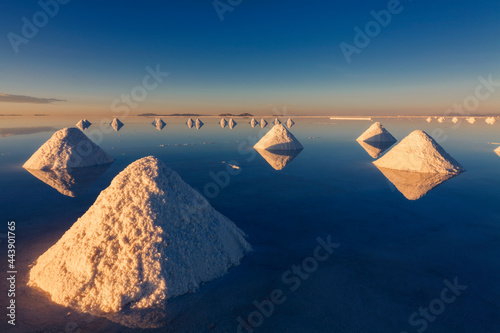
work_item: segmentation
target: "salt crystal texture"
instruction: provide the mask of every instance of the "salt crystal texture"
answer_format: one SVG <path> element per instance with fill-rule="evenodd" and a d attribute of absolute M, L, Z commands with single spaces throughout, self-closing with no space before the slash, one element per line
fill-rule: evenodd
<path fill-rule="evenodd" d="M 378 167 L 414 172 L 429 173 L 434 173 L 457 174 L 466 170 L 442 148 L 437 142 L 424 132 L 420 130 L 416 130 L 411 133 L 398 144 L 382 157 L 373 163 Z"/>
<path fill-rule="evenodd" d="M 288 128 L 292 128 L 295 123 L 291 118 L 288 118 L 287 122 L 287 126 Z"/>
<path fill-rule="evenodd" d="M 357 141 L 370 142 L 391 142 L 393 143 L 397 141 L 384 127 L 380 122 L 376 122 L 367 129 L 361 136 L 357 138 Z"/>
<path fill-rule="evenodd" d="M 118 118 L 114 118 L 110 124 L 110 125 L 117 133 L 124 125 Z"/>
<path fill-rule="evenodd" d="M 54 133 L 51 138 L 40 147 L 24 164 L 23 168 L 27 169 L 44 170 L 87 167 L 92 166 L 108 164 L 115 160 L 94 143 L 80 130 L 76 128 L 65 128 Z"/>
<path fill-rule="evenodd" d="M 237 265 L 250 246 L 244 239 L 244 233 L 230 220 L 218 212 L 197 192 L 182 180 L 178 174 L 165 166 L 163 162 L 154 157 L 145 157 L 133 163 L 115 177 L 108 188 L 101 192 L 94 204 L 89 209 L 61 238 L 57 243 L 40 256 L 30 272 L 28 285 L 40 288 L 49 293 L 53 301 L 64 306 L 74 307 L 83 311 L 116 312 L 128 307 L 135 309 L 144 309 L 162 305 L 167 299 L 194 291 L 204 282 L 210 281 L 225 274 L 231 266 Z"/>
<path fill-rule="evenodd" d="M 272 151 L 275 150 L 281 151 L 286 150 L 300 150 L 304 148 L 299 141 L 294 137 L 292 133 L 283 126 L 283 124 L 277 124 L 258 142 L 254 146 L 255 149 L 264 149 Z"/>

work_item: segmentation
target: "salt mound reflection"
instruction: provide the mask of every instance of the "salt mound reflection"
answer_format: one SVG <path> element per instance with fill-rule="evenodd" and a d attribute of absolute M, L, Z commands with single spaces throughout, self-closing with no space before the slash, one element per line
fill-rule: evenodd
<path fill-rule="evenodd" d="M 394 144 L 394 142 L 371 142 L 357 141 L 365 150 L 371 157 L 375 159 L 377 158 L 384 152 Z"/>
<path fill-rule="evenodd" d="M 280 170 L 284 169 L 287 165 L 291 163 L 293 159 L 299 155 L 303 150 L 273 150 L 272 152 L 264 149 L 255 149 L 275 170 Z"/>

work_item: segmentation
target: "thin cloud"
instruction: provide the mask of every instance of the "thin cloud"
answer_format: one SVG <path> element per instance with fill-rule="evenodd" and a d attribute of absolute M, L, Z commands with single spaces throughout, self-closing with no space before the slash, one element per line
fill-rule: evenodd
<path fill-rule="evenodd" d="M 0 93 L 0 103 L 2 102 L 13 103 L 23 103 L 44 104 L 50 104 L 56 102 L 66 102 L 66 100 L 57 99 L 53 98 L 41 98 L 29 96 L 21 95 L 13 95 Z"/>

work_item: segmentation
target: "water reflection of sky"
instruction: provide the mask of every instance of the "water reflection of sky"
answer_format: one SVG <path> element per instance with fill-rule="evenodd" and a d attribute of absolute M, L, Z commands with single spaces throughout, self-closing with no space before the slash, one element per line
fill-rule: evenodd
<path fill-rule="evenodd" d="M 172 317 L 167 320 L 172 331 L 204 331 L 214 321 L 217 330 L 236 331 L 236 318 L 253 311 L 252 301 L 262 299 L 281 284 L 281 273 L 311 254 L 318 236 L 332 235 L 334 241 L 342 244 L 338 252 L 315 272 L 296 293 L 288 294 L 288 300 L 258 331 L 275 332 L 286 326 L 290 332 L 353 332 L 363 324 L 369 332 L 397 332 L 414 329 L 408 325 L 408 316 L 438 296 L 443 287 L 443 279 L 456 277 L 470 288 L 431 325 L 435 332 L 457 332 L 457 326 L 465 332 L 499 331 L 500 323 L 492 314 L 500 312 L 500 272 L 497 260 L 500 249 L 500 209 L 498 203 L 500 183 L 500 159 L 489 142 L 500 142 L 498 124 L 492 126 L 477 122 L 474 126 L 464 122 L 457 130 L 450 124 L 427 123 L 423 120 L 380 119 L 385 128 L 399 140 L 415 129 L 422 129 L 432 136 L 440 128 L 448 138 L 440 144 L 468 171 L 430 190 L 417 200 L 408 200 L 401 190 L 414 180 L 397 177 L 404 186 L 394 184 L 371 163 L 374 159 L 355 141 L 371 122 L 347 122 L 325 119 L 297 119 L 292 131 L 305 149 L 281 170 L 275 170 L 265 158 L 251 148 L 258 136 L 271 128 L 250 127 L 249 120 L 237 119 L 238 127 L 222 129 L 215 118 L 202 118 L 205 125 L 199 130 L 185 126 L 186 119 L 163 118 L 167 124 L 161 132 L 151 126 L 152 118 L 122 118 L 125 125 L 118 133 L 112 130 L 103 134 L 101 147 L 117 160 L 78 198 L 67 197 L 20 168 L 33 152 L 53 134 L 47 131 L 0 138 L 0 210 L 4 219 L 18 221 L 18 241 L 22 255 L 19 271 L 26 276 L 29 263 L 55 242 L 88 208 L 116 174 L 138 158 L 154 154 L 182 176 L 185 181 L 202 193 L 206 184 L 214 181 L 213 175 L 226 170 L 228 164 L 236 162 L 241 169 L 209 202 L 247 233 L 255 251 L 222 279 L 206 284 L 195 295 L 186 295 L 171 302 Z M 27 327 L 38 329 L 37 325 L 64 330 L 68 310 L 54 305 L 35 292 L 20 285 L 24 297 L 39 302 L 20 302 L 30 317 L 24 316 Z M 86 325 L 84 316 L 73 314 L 70 318 L 82 328 L 105 331 L 119 328 L 120 319 L 98 320 Z M 50 119 L 45 117 L 36 125 L 60 128 L 74 125 L 79 119 Z M 27 119 L 13 118 L 1 124 L 1 128 L 20 128 Z M 89 119 L 93 124 L 85 133 L 99 129 L 99 120 Z"/>

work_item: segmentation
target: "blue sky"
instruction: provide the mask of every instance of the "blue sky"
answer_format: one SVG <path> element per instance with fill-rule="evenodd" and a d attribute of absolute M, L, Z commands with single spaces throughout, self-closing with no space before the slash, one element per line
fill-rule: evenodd
<path fill-rule="evenodd" d="M 216 113 L 223 112 L 269 114 L 274 107 L 281 108 L 286 105 L 289 112 L 299 114 L 438 114 L 454 103 L 459 103 L 473 92 L 478 83 L 478 77 L 492 75 L 500 82 L 500 46 L 498 42 L 500 1 L 447 1 L 407 0 L 401 1 L 402 12 L 392 15 L 391 23 L 382 29 L 359 54 L 353 54 L 351 63 L 347 63 L 339 46 L 343 42 L 354 45 L 354 27 L 364 28 L 373 18 L 369 12 L 387 9 L 388 1 L 243 1 L 225 13 L 222 22 L 211 1 L 89 1 L 73 0 L 59 8 L 59 12 L 26 43 L 19 45 L 19 52 L 15 53 L 7 35 L 12 32 L 22 37 L 23 16 L 31 20 L 41 8 L 37 1 L 4 0 L 0 4 L 0 93 L 67 101 L 42 103 L 0 101 L 0 113 L 40 110 L 46 113 L 109 113 L 111 102 L 141 83 L 148 66 L 160 68 L 171 74 L 139 104 L 132 113 L 152 112 L 173 113 L 179 112 Z M 500 112 L 500 91 L 482 103 L 480 112 Z"/>

